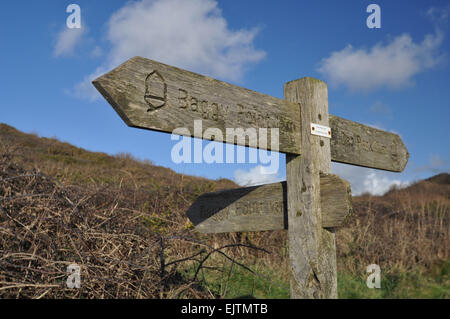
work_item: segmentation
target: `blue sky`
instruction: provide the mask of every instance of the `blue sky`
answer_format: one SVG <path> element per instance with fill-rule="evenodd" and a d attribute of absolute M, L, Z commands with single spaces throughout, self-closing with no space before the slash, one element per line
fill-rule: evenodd
<path fill-rule="evenodd" d="M 125 152 L 186 174 L 215 178 L 226 177 L 244 184 L 285 179 L 284 155 L 280 155 L 280 172 L 273 176 L 263 175 L 258 164 L 175 164 L 171 159 L 171 150 L 175 143 L 168 134 L 128 128 L 104 99 L 99 96 L 90 84 L 91 78 L 111 69 L 132 56 L 139 55 L 213 77 L 283 99 L 283 83 L 306 76 L 316 77 L 327 82 L 329 89 L 329 113 L 400 134 L 411 155 L 404 173 L 392 173 L 344 165 L 333 165 L 333 171 L 351 182 L 354 193 L 364 192 L 381 193 L 394 184 L 400 185 L 450 170 L 450 151 L 448 133 L 450 115 L 449 22 L 450 4 L 446 1 L 273 1 L 157 0 L 123 1 L 114 0 L 74 1 L 48 0 L 3 2 L 0 17 L 2 45 L 1 60 L 3 75 L 0 79 L 2 95 L 0 120 L 21 130 L 59 139 L 90 150 L 113 154 Z M 74 2 L 81 7 L 82 29 L 68 29 L 66 7 Z M 377 3 L 381 9 L 381 29 L 369 29 L 366 25 L 367 5 Z"/>

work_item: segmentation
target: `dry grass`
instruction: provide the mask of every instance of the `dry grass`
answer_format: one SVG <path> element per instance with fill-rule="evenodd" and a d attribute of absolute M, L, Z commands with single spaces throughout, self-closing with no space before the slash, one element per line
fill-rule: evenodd
<path fill-rule="evenodd" d="M 41 172 L 25 170 L 13 162 L 8 152 L 0 152 L 0 271 L 0 298 L 175 298 L 180 296 L 194 298 L 210 298 L 216 296 L 200 286 L 198 276 L 183 279 L 177 268 L 184 263 L 194 264 L 198 274 L 205 265 L 208 259 L 215 254 L 219 254 L 239 265 L 228 253 L 237 248 L 259 250 L 255 247 L 237 243 L 214 247 L 190 234 L 188 225 L 180 212 L 187 205 L 183 200 L 175 201 L 177 191 L 164 194 L 155 194 L 144 189 L 106 186 L 96 187 L 62 185 Z M 66 283 L 68 266 L 75 263 L 81 267 L 82 289 L 68 289 Z"/>
<path fill-rule="evenodd" d="M 112 156 L 101 153 L 92 153 L 53 139 L 41 139 L 34 135 L 25 134 L 5 125 L 0 125 L 0 292 L 0 298 L 215 298 L 220 296 L 201 283 L 200 271 L 220 271 L 226 268 L 216 262 L 225 262 L 251 269 L 266 267 L 274 271 L 288 283 L 288 252 L 286 246 L 286 231 L 201 235 L 195 232 L 184 213 L 196 197 L 205 192 L 236 187 L 230 180 L 212 181 L 200 178 L 179 175 L 169 169 L 138 160 L 127 154 Z M 365 275 L 366 266 L 376 262 L 383 270 L 407 272 L 413 269 L 427 272 L 434 266 L 449 260 L 450 249 L 449 236 L 450 227 L 449 214 L 450 186 L 448 182 L 440 183 L 422 181 L 402 190 L 393 190 L 382 197 L 362 196 L 354 198 L 354 216 L 349 225 L 337 231 L 338 271 L 357 276 Z M 66 288 L 67 266 L 77 262 L 82 268 L 82 289 L 72 290 Z M 195 270 L 191 276 L 183 275 L 186 268 Z"/>
<path fill-rule="evenodd" d="M 383 268 L 394 269 L 401 271 L 408 271 L 414 268 L 425 271 L 435 264 L 450 259 L 450 218 L 449 214 L 450 194 L 450 184 L 440 185 L 432 182 L 422 181 L 406 189 L 394 190 L 380 197 L 362 196 L 354 199 L 355 216 L 349 226 L 338 231 L 337 236 L 340 269 L 356 273 L 363 267 L 373 263 L 378 264 Z"/>

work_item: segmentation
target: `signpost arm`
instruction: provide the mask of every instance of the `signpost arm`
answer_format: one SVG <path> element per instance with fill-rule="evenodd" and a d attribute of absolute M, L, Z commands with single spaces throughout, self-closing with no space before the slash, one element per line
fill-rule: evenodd
<path fill-rule="evenodd" d="M 284 89 L 284 95 L 286 100 L 297 103 L 300 110 L 300 118 L 295 120 L 300 121 L 301 156 L 286 154 L 287 201 L 288 205 L 288 232 L 291 275 L 291 298 L 337 298 L 337 279 L 335 237 L 333 229 L 322 229 L 322 217 L 320 203 L 320 174 L 331 174 L 330 138 L 311 135 L 311 123 L 329 126 L 327 85 L 323 82 L 309 77 L 286 83 Z"/>
<path fill-rule="evenodd" d="M 118 67 L 94 80 L 93 84 L 112 106 L 128 126 L 172 133 L 178 128 L 188 129 L 177 133 L 202 139 L 212 139 L 203 134 L 204 130 L 195 128 L 196 120 L 202 120 L 202 128 L 218 128 L 223 134 L 214 137 L 214 141 L 254 147 L 249 143 L 250 139 L 241 134 L 242 138 L 227 140 L 226 128 L 241 128 L 246 131 L 261 128 L 279 128 L 279 144 L 267 145 L 267 149 L 298 155 L 303 154 L 298 137 L 302 128 L 293 119 L 300 117 L 300 111 L 296 104 L 286 100 L 282 100 L 161 63 L 139 57 L 134 57 Z M 329 115 L 329 123 L 333 131 L 331 145 L 331 157 L 332 161 L 367 167 L 399 172 L 403 171 L 408 160 L 409 154 L 399 135 L 380 130 L 335 116 Z"/>

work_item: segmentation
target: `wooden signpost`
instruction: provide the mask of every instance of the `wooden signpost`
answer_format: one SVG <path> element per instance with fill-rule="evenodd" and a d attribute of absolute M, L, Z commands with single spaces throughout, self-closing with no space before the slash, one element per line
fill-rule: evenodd
<path fill-rule="evenodd" d="M 227 128 L 257 129 L 262 128 L 279 128 L 279 146 L 272 149 L 270 144 L 263 148 L 286 153 L 286 182 L 205 194 L 199 197 L 186 213 L 198 230 L 207 233 L 288 229 L 291 276 L 291 298 L 337 298 L 336 256 L 334 228 L 343 225 L 352 211 L 350 185 L 331 172 L 331 161 L 398 172 L 402 171 L 406 165 L 409 155 L 402 141 L 398 135 L 373 128 L 328 114 L 328 96 L 326 83 L 312 78 L 304 78 L 286 83 L 284 89 L 285 100 L 279 99 L 140 57 L 135 57 L 95 80 L 93 84 L 129 126 L 171 133 L 179 127 L 187 128 L 191 137 L 205 138 L 202 132 L 209 128 L 216 128 L 225 133 Z M 248 139 L 232 139 L 233 144 L 249 146 Z M 195 130 L 194 120 L 202 120 L 202 131 Z M 215 136 L 214 140 L 227 143 L 231 140 Z"/>
<path fill-rule="evenodd" d="M 187 215 L 199 232 L 206 233 L 241 232 L 271 230 L 288 229 L 287 204 L 287 186 L 285 181 L 266 185 L 235 189 L 203 194 L 193 204 L 187 211 Z M 350 184 L 336 175 L 324 175 L 320 179 L 322 217 L 322 227 L 329 228 L 343 226 L 348 219 L 352 212 Z"/>

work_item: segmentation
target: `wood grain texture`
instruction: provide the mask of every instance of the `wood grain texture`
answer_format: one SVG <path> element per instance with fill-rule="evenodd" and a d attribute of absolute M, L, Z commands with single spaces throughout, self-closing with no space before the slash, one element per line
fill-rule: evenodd
<path fill-rule="evenodd" d="M 174 129 L 182 127 L 189 129 L 190 134 L 183 134 L 203 139 L 203 132 L 208 128 L 217 128 L 222 131 L 223 137 L 215 137 L 216 141 L 224 142 L 226 137 L 226 128 L 256 129 L 261 128 L 279 128 L 279 144 L 283 146 L 283 151 L 290 152 L 299 152 L 299 141 L 295 139 L 292 132 L 299 131 L 291 117 L 295 108 L 294 104 L 286 103 L 281 100 L 207 77 L 139 57 L 135 57 L 108 73 L 95 80 L 93 84 L 113 107 L 127 125 L 142 128 L 172 133 Z M 147 101 L 145 97 L 148 90 L 147 78 L 156 70 L 166 85 L 166 97 L 163 96 L 164 88 L 159 88 L 159 95 L 166 99 L 163 106 L 156 108 Z M 199 132 L 194 132 L 194 120 L 202 120 L 203 129 Z M 234 144 L 248 146 L 248 140 L 241 142 L 236 140 Z M 268 147 L 262 149 L 271 149 L 270 138 L 268 138 Z M 153 94 L 158 94 L 157 82 Z M 161 82 L 158 77 L 154 77 L 157 81 Z M 278 151 L 278 146 L 273 149 Z"/>
<path fill-rule="evenodd" d="M 322 229 L 322 210 L 320 196 L 320 174 L 330 174 L 331 164 L 330 139 L 318 136 L 312 135 L 310 131 L 310 123 L 316 123 L 322 125 L 329 126 L 327 86 L 324 82 L 310 78 L 304 78 L 286 83 L 284 89 L 285 99 L 299 104 L 300 116 L 298 120 L 301 124 L 301 156 L 293 155 L 286 155 L 287 165 L 286 169 L 287 187 L 289 252 L 291 271 L 291 298 L 337 298 L 337 278 L 335 236 L 333 229 Z"/>
<path fill-rule="evenodd" d="M 258 145 L 262 149 L 269 149 L 289 154 L 301 154 L 301 144 L 299 138 L 301 128 L 299 123 L 293 119 L 299 119 L 300 112 L 294 103 L 259 93 L 194 73 L 139 57 L 134 57 L 110 72 L 93 81 L 94 85 L 125 122 L 129 126 L 171 133 L 177 128 L 187 128 L 190 132 L 178 132 L 178 134 L 204 138 L 203 133 L 207 128 L 217 128 L 222 132 L 222 136 L 213 136 L 216 141 L 226 142 L 226 128 L 254 129 L 259 134 L 258 128 L 279 128 L 279 146 L 271 147 L 269 134 L 267 146 Z M 331 115 L 330 124 L 332 130 L 331 151 L 333 161 L 399 172 L 403 170 L 407 162 L 409 154 L 399 136 Z M 246 146 L 250 146 L 247 138 L 239 140 L 232 136 L 231 143 Z M 194 120 L 202 120 L 202 129 L 194 132 Z"/>
<path fill-rule="evenodd" d="M 391 133 L 341 118 L 330 114 L 329 118 L 330 124 L 333 134 L 331 141 L 331 155 L 332 161 L 367 167 L 399 172 L 403 171 L 408 161 L 409 154 L 400 137 L 396 134 Z"/>
<path fill-rule="evenodd" d="M 186 213 L 188 217 L 195 226 L 197 230 L 204 233 L 243 232 L 288 229 L 287 212 L 287 199 L 286 182 L 270 184 L 222 191 L 204 194 L 198 197 Z M 344 226 L 352 212 L 351 191 L 349 183 L 335 175 L 323 175 L 320 179 L 320 184 L 322 215 L 322 227 L 326 228 Z"/>

